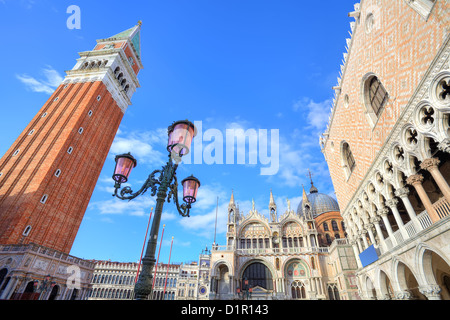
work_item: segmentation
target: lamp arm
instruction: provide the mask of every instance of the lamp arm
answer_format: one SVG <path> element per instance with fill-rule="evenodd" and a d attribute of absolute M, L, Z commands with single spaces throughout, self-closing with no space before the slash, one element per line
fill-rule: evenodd
<path fill-rule="evenodd" d="M 178 197 L 178 184 L 176 175 L 174 174 L 173 178 L 173 182 L 169 187 L 169 191 L 167 199 L 167 202 L 170 202 L 170 198 L 172 197 L 179 213 L 181 216 L 185 217 L 189 217 L 190 207 L 191 209 L 191 204 L 189 203 L 183 203 L 180 207 Z"/>
<path fill-rule="evenodd" d="M 122 200 L 131 200 L 135 198 L 141 194 L 143 194 L 149 189 L 151 189 L 151 195 L 154 196 L 157 191 L 157 184 L 161 184 L 161 177 L 164 171 L 160 170 L 154 170 L 149 176 L 145 182 L 142 186 L 137 192 L 133 193 L 131 187 L 127 186 L 123 188 L 119 191 L 120 187 L 120 183 L 116 182 L 115 186 L 115 190 L 113 196 L 114 196 Z M 155 176 L 158 172 L 160 174 L 159 178 L 155 178 Z"/>

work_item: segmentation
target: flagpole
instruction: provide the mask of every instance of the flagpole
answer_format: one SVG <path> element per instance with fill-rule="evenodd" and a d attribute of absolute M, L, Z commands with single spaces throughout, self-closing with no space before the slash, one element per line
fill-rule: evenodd
<path fill-rule="evenodd" d="M 152 286 L 152 291 L 154 292 L 153 288 L 154 288 L 155 281 L 156 277 L 156 273 L 159 260 L 160 253 L 163 237 L 165 227 L 165 223 L 163 226 L 161 237 L 159 249 L 156 263 L 154 267 L 155 268 L 154 273 L 153 281 Z"/>
<path fill-rule="evenodd" d="M 174 237 L 172 236 L 171 246 L 169 256 L 169 260 L 168 262 L 166 275 L 164 288 L 163 293 L 163 300 L 164 298 L 166 289 L 168 273 L 170 264 L 171 253 L 172 249 L 173 241 Z"/>
<path fill-rule="evenodd" d="M 147 227 L 144 241 L 143 245 L 139 262 L 136 276 L 135 280 L 135 284 L 137 282 L 140 270 L 140 267 L 144 250 L 147 237 L 149 227 L 151 218 L 152 216 L 153 207 L 151 207 L 151 212 L 149 218 L 149 219 Z"/>
<path fill-rule="evenodd" d="M 214 242 L 213 242 L 215 246 L 216 240 L 216 234 L 217 220 L 218 204 L 218 197 L 217 195 L 217 200 L 216 211 L 215 226 L 214 238 Z"/>

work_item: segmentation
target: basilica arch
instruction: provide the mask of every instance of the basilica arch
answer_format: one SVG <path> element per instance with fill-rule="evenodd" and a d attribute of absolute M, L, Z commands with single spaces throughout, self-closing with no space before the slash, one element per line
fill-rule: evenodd
<path fill-rule="evenodd" d="M 239 275 L 237 287 L 244 290 L 252 290 L 251 299 L 269 299 L 272 295 L 274 291 L 274 284 L 276 277 L 276 273 L 273 266 L 268 262 L 262 259 L 251 259 L 242 265 Z"/>
<path fill-rule="evenodd" d="M 305 299 L 309 298 L 308 296 L 309 286 L 308 286 L 311 273 L 310 268 L 307 262 L 302 259 L 298 258 L 293 258 L 285 262 L 283 270 L 285 282 L 285 291 L 287 295 L 292 299 Z"/>
<path fill-rule="evenodd" d="M 232 294 L 232 279 L 233 269 L 229 263 L 225 260 L 219 260 L 212 266 L 211 271 L 211 293 L 215 294 L 218 299 L 228 299 Z"/>
<path fill-rule="evenodd" d="M 239 240 L 238 245 L 240 249 L 245 249 L 252 250 L 252 252 L 263 252 L 271 247 L 270 240 L 271 239 L 270 228 L 265 224 L 261 221 L 257 220 L 250 220 L 242 226 L 239 231 Z"/>

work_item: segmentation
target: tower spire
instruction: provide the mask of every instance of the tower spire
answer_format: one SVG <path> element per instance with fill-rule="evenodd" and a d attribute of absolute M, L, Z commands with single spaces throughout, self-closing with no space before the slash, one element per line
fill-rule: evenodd
<path fill-rule="evenodd" d="M 234 193 L 232 188 L 232 192 L 229 204 L 229 206 L 235 206 Z"/>
<path fill-rule="evenodd" d="M 271 188 L 270 193 L 269 210 L 271 222 L 277 222 L 277 207 L 275 203 L 272 191 L 272 189 Z"/>
<path fill-rule="evenodd" d="M 302 195 L 302 199 L 303 203 L 309 202 L 309 201 L 306 194 L 303 184 L 302 185 L 303 192 Z"/>
<path fill-rule="evenodd" d="M 273 197 L 272 188 L 270 191 L 270 200 L 269 205 L 275 205 L 275 202 Z"/>

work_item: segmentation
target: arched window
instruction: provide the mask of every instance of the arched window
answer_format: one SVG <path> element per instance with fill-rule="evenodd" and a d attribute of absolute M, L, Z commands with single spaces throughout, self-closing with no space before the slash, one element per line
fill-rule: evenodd
<path fill-rule="evenodd" d="M 332 241 L 330 235 L 328 234 L 326 234 L 326 240 L 328 245 L 331 245 Z"/>
<path fill-rule="evenodd" d="M 324 231 L 329 231 L 328 225 L 325 221 L 323 224 L 323 227 Z"/>
<path fill-rule="evenodd" d="M 331 220 L 333 221 L 331 222 L 333 231 L 339 231 L 337 223 L 335 220 Z"/>
<path fill-rule="evenodd" d="M 389 96 L 385 88 L 379 79 L 376 75 L 372 73 L 368 73 L 363 77 L 362 84 L 362 93 L 363 101 L 365 109 L 364 112 L 372 128 L 375 126 L 388 100 Z"/>
<path fill-rule="evenodd" d="M 312 269 L 316 269 L 315 264 L 315 262 L 314 257 L 311 257 L 311 265 Z"/>
<path fill-rule="evenodd" d="M 387 100 L 387 93 L 385 89 L 381 83 L 376 76 L 375 76 L 370 79 L 369 88 L 369 102 L 376 116 L 379 116 L 381 111 L 384 104 Z"/>
<path fill-rule="evenodd" d="M 303 282 L 296 280 L 297 281 L 293 281 L 291 285 L 291 290 L 292 298 L 295 299 L 305 299 L 306 297 L 306 291 Z"/>
<path fill-rule="evenodd" d="M 330 284 L 329 286 L 328 284 L 328 289 L 327 289 L 330 301 L 331 300 L 340 300 L 339 292 L 337 288 L 336 284 Z"/>
<path fill-rule="evenodd" d="M 435 3 L 436 3 L 436 0 L 416 0 L 414 1 L 406 1 L 406 3 L 410 6 L 417 12 L 425 19 L 427 19 L 431 12 Z"/>
<path fill-rule="evenodd" d="M 354 169 L 356 165 L 355 160 L 352 153 L 349 145 L 347 142 L 343 142 L 341 152 L 342 162 L 345 174 L 347 179 L 349 178 Z"/>

